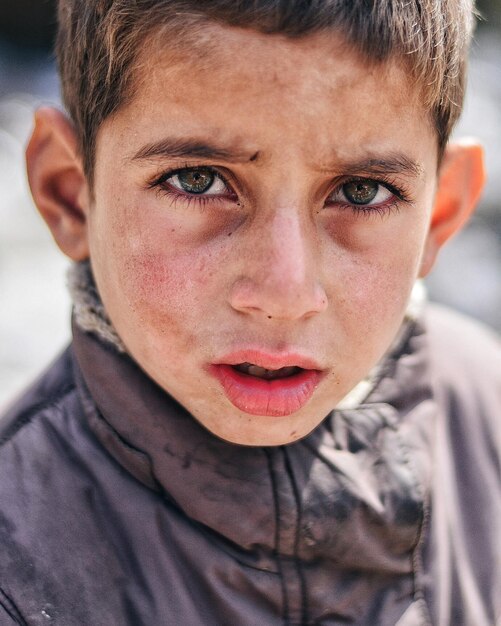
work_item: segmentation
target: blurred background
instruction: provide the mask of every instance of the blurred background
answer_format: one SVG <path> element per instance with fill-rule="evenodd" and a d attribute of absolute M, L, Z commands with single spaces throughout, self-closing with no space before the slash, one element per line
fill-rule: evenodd
<path fill-rule="evenodd" d="M 69 325 L 70 305 L 65 286 L 65 273 L 68 263 L 52 242 L 30 199 L 24 171 L 24 149 L 31 127 L 33 111 L 40 104 L 59 104 L 59 88 L 51 49 L 55 26 L 54 3 L 48 0 L 0 0 L 0 411 L 66 344 L 70 338 Z M 469 89 L 463 117 L 455 136 L 476 136 L 486 147 L 489 181 L 479 210 L 466 229 L 447 245 L 427 283 L 431 299 L 448 304 L 501 331 L 501 0 L 484 0 L 478 3 L 482 15 L 471 54 Z"/>

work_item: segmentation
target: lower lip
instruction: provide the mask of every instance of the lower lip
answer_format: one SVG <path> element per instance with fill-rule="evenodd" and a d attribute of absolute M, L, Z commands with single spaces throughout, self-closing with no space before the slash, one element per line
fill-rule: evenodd
<path fill-rule="evenodd" d="M 229 365 L 222 364 L 210 366 L 210 371 L 221 384 L 228 399 L 237 409 L 252 415 L 281 417 L 293 414 L 307 404 L 321 379 L 322 373 L 317 370 L 303 370 L 298 374 L 281 379 L 267 380 L 243 374 Z"/>

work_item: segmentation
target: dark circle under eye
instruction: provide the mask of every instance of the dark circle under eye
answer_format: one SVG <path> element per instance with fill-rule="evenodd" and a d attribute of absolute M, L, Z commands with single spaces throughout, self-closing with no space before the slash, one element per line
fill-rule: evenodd
<path fill-rule="evenodd" d="M 354 204 L 361 205 L 370 203 L 376 196 L 379 190 L 379 185 L 377 182 L 368 180 L 355 180 L 347 183 L 342 186 L 343 192 L 348 201 Z"/>
<path fill-rule="evenodd" d="M 212 186 L 215 177 L 212 171 L 206 168 L 199 168 L 197 169 L 189 169 L 183 170 L 178 173 L 178 181 L 184 191 L 193 194 L 200 194 L 205 192 Z"/>

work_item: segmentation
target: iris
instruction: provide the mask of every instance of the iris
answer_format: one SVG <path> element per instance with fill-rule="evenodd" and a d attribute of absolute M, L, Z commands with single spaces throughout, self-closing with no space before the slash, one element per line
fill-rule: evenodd
<path fill-rule="evenodd" d="M 374 200 L 379 190 L 379 185 L 377 182 L 369 180 L 360 180 L 358 181 L 352 181 L 343 185 L 343 192 L 348 201 L 354 204 L 361 205 L 368 204 Z"/>
<path fill-rule="evenodd" d="M 178 172 L 177 176 L 179 183 L 184 191 L 191 194 L 201 194 L 207 191 L 212 185 L 214 181 L 214 174 L 209 168 L 190 168 Z"/>

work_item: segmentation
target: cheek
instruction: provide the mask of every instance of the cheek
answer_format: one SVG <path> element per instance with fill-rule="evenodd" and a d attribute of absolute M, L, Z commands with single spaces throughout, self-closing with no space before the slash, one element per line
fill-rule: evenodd
<path fill-rule="evenodd" d="M 344 310 L 343 318 L 349 334 L 353 338 L 360 337 L 361 341 L 366 341 L 369 336 L 378 337 L 387 325 L 393 326 L 404 311 L 413 282 L 413 274 L 410 267 L 408 272 L 403 271 L 401 264 L 393 266 L 385 261 L 372 260 L 370 263 L 359 262 L 348 271 L 340 288 L 342 292 L 337 300 L 337 305 L 341 302 Z"/>
<path fill-rule="evenodd" d="M 371 362 L 379 358 L 395 335 L 401 323 L 412 288 L 417 276 L 422 245 L 422 238 L 419 229 L 413 231 L 411 226 L 404 230 L 396 229 L 392 232 L 390 224 L 383 229 L 375 227 L 365 233 L 363 237 L 352 235 L 350 239 L 350 245 L 336 248 L 336 254 L 331 258 L 330 267 L 335 268 L 330 276 L 330 294 L 331 308 L 338 330 L 342 333 L 343 359 L 350 360 L 355 353 L 362 354 Z"/>
<path fill-rule="evenodd" d="M 94 234 L 92 256 L 98 274 L 108 293 L 112 293 L 116 304 L 122 308 L 127 305 L 135 315 L 167 318 L 190 314 L 214 293 L 214 282 L 217 277 L 223 251 L 202 226 L 194 230 L 184 227 L 177 213 L 172 215 L 136 201 L 127 203 L 118 196 L 109 206 L 110 210 L 101 212 L 91 225 Z"/>
<path fill-rule="evenodd" d="M 123 260 L 120 292 L 126 300 L 138 326 L 149 332 L 150 336 L 175 335 L 187 343 L 191 343 L 191 338 L 199 334 L 200 330 L 223 304 L 221 300 L 224 296 L 224 278 L 218 270 L 218 256 L 207 249 L 201 250 L 177 251 L 174 246 L 171 250 L 159 253 L 146 250 L 137 251 Z"/>
<path fill-rule="evenodd" d="M 174 310 L 184 313 L 188 312 L 192 305 L 196 305 L 203 293 L 203 288 L 210 276 L 210 270 L 207 270 L 205 260 L 199 259 L 193 254 L 174 255 L 143 252 L 126 257 L 123 265 L 124 279 L 129 297 L 140 306 L 167 314 Z"/>
<path fill-rule="evenodd" d="M 427 228 L 428 214 L 421 203 L 411 206 L 406 206 L 388 214 L 358 215 L 347 209 L 342 211 L 328 213 L 323 224 L 324 230 L 329 240 L 334 243 L 336 248 L 344 251 L 353 258 L 361 261 L 374 259 L 379 260 L 398 258 L 411 262 L 422 247 Z"/>

